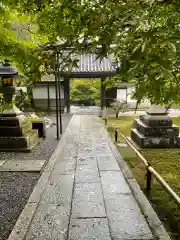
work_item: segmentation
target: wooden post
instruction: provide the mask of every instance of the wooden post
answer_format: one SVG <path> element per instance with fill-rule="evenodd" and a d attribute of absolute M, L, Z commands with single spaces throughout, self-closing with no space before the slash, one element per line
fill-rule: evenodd
<path fill-rule="evenodd" d="M 56 102 L 56 130 L 57 140 L 61 139 L 60 138 L 59 133 L 59 108 L 58 93 L 58 82 L 57 69 L 58 71 L 57 67 L 57 63 L 55 63 L 55 88 Z"/>
<path fill-rule="evenodd" d="M 64 81 L 64 103 L 65 101 L 64 106 L 66 106 L 67 110 L 67 113 L 71 112 L 70 111 L 70 79 L 69 78 L 65 78 Z"/>
<path fill-rule="evenodd" d="M 149 170 L 149 166 L 150 166 L 152 165 L 148 164 L 147 169 L 146 183 L 146 190 L 148 195 L 149 195 L 151 188 L 152 178 L 152 174 Z"/>
<path fill-rule="evenodd" d="M 50 94 L 49 83 L 47 86 L 47 93 L 48 97 L 47 102 L 48 100 L 47 104 L 48 102 L 48 113 L 50 109 Z"/>
<path fill-rule="evenodd" d="M 104 80 L 106 79 L 102 78 L 101 81 L 101 118 L 102 116 L 103 111 L 105 104 L 105 81 Z"/>
<path fill-rule="evenodd" d="M 115 128 L 115 143 L 119 142 L 118 141 L 118 130 L 119 129 Z"/>

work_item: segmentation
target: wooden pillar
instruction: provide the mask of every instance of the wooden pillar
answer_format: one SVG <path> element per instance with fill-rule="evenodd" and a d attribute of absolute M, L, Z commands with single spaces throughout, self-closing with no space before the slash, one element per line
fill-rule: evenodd
<path fill-rule="evenodd" d="M 47 98 L 48 111 L 49 113 L 50 107 L 50 94 L 49 83 L 47 86 L 47 92 L 48 100 Z"/>
<path fill-rule="evenodd" d="M 68 114 L 70 111 L 70 79 L 69 78 L 65 78 L 64 81 L 64 105 L 66 106 L 67 112 Z"/>
<path fill-rule="evenodd" d="M 101 112 L 102 112 L 105 106 L 105 80 L 103 77 L 101 80 Z"/>

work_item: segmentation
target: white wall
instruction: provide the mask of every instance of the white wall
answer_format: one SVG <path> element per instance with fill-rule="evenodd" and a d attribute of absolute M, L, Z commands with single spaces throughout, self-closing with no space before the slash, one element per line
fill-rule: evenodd
<path fill-rule="evenodd" d="M 51 86 L 49 87 L 50 93 L 50 99 L 56 99 L 56 97 L 55 86 Z M 61 86 L 61 98 L 64 98 L 64 88 L 65 87 Z"/>
<path fill-rule="evenodd" d="M 122 101 L 126 101 L 126 89 L 117 89 L 117 100 Z"/>
<path fill-rule="evenodd" d="M 38 85 L 34 87 L 33 90 L 33 98 L 36 99 L 48 99 L 48 93 L 47 86 L 39 85 Z M 55 99 L 56 97 L 55 90 L 55 86 L 49 86 L 50 94 L 50 99 Z M 64 88 L 65 87 L 61 86 L 61 98 L 64 98 Z"/>
<path fill-rule="evenodd" d="M 48 98 L 47 91 L 47 86 L 35 86 L 33 89 L 33 98 L 36 99 L 47 99 Z"/>
<path fill-rule="evenodd" d="M 135 108 L 136 106 L 137 101 L 134 98 L 133 100 L 131 96 L 132 92 L 136 89 L 133 87 L 128 87 L 127 90 L 127 103 L 128 103 L 130 108 Z M 126 89 L 117 89 L 117 99 L 119 100 L 126 101 Z M 146 108 L 150 107 L 150 102 L 147 100 L 143 101 L 139 106 L 139 108 Z"/>
<path fill-rule="evenodd" d="M 48 99 L 48 87 L 44 85 L 36 85 L 33 89 L 33 98 L 36 99 Z M 43 76 L 42 81 L 53 82 L 55 81 L 55 76 L 52 74 L 48 75 Z M 50 98 L 51 99 L 56 99 L 55 86 L 49 86 Z M 64 96 L 64 86 L 61 85 L 61 97 L 63 100 Z M 60 78 L 60 81 L 63 81 L 63 78 Z"/>

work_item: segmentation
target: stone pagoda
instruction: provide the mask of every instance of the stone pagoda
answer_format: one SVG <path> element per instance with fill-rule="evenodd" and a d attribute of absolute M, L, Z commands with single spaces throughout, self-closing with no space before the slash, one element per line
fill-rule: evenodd
<path fill-rule="evenodd" d="M 36 145 L 38 141 L 38 134 L 37 130 L 32 130 L 32 124 L 16 106 L 15 103 L 15 98 L 16 88 L 15 83 L 16 79 L 23 76 L 19 75 L 17 69 L 13 67 L 10 62 L 7 60 L 0 64 L 0 92 L 3 96 L 3 103 L 1 107 L 0 116 L 0 151 L 31 151 L 32 147 Z"/>
<path fill-rule="evenodd" d="M 139 117 L 139 119 L 135 119 L 133 124 L 133 128 L 131 130 L 131 137 L 132 141 L 140 147 L 143 148 L 176 148 L 180 147 L 179 127 L 173 124 L 172 119 L 167 113 L 165 108 L 160 106 L 152 106 L 146 113 L 145 115 Z"/>

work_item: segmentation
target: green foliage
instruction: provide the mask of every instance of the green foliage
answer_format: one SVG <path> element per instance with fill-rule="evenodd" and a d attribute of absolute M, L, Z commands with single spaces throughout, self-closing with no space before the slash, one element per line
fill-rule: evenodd
<path fill-rule="evenodd" d="M 33 81 L 39 79 L 41 75 L 45 73 L 45 68 L 49 63 L 52 53 L 50 50 L 46 56 L 47 44 L 41 45 L 43 43 L 50 43 L 51 45 L 58 40 L 60 46 L 58 47 L 62 52 L 66 46 L 75 48 L 77 52 L 96 52 L 100 58 L 112 53 L 117 61 L 121 60 L 121 81 L 130 82 L 134 84 L 136 88 L 134 96 L 139 102 L 146 98 L 150 99 L 152 103 L 179 103 L 180 95 L 179 84 L 180 80 L 179 71 L 180 39 L 180 29 L 179 25 L 180 19 L 180 2 L 173 0 L 164 1 L 148 0 L 139 0 L 117 1 L 113 0 L 97 1 L 91 1 L 87 0 L 79 1 L 74 0 L 70 1 L 58 0 L 0 0 L 5 5 L 1 9 L 2 13 L 0 19 L 2 28 L 0 31 L 0 55 L 12 58 L 17 64 L 20 69 L 27 74 L 29 79 L 32 76 Z M 16 34 L 9 28 L 15 15 L 17 23 L 22 15 L 24 23 L 20 24 L 20 28 L 26 26 L 27 32 L 29 32 L 29 42 L 25 41 L 24 31 L 20 39 L 14 36 Z"/>
<path fill-rule="evenodd" d="M 88 100 L 93 103 L 98 104 L 100 100 L 100 80 L 98 79 L 73 79 L 71 82 L 71 99 L 72 101 L 76 101 L 81 100 L 79 101 L 84 101 Z"/>
<path fill-rule="evenodd" d="M 16 98 L 16 105 L 19 109 L 23 111 L 27 108 L 30 108 L 31 106 L 30 97 L 29 99 L 28 93 L 24 92 L 21 90 L 17 93 L 19 93 L 17 97 Z"/>
<path fill-rule="evenodd" d="M 116 114 L 116 117 L 117 119 L 120 111 L 123 112 L 128 108 L 128 104 L 124 101 L 120 101 L 118 100 L 114 102 L 111 104 L 111 105 L 113 109 L 114 109 Z"/>

